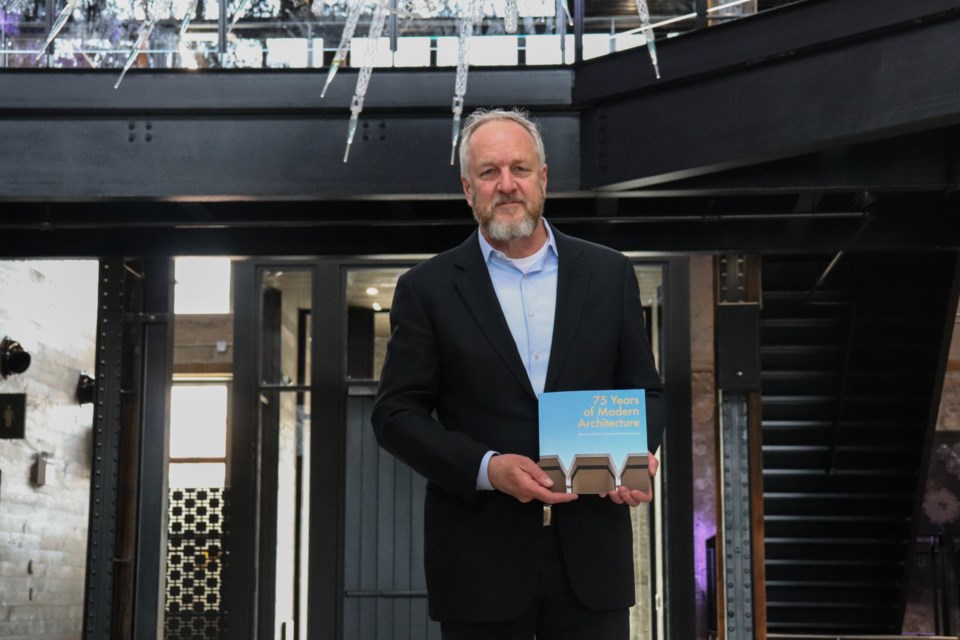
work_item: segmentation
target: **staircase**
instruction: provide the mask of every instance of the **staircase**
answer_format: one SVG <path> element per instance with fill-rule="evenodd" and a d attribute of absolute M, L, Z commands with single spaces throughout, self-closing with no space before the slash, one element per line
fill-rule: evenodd
<path fill-rule="evenodd" d="M 815 286 L 832 256 L 775 256 L 765 258 L 762 271 L 761 362 L 767 628 L 770 633 L 843 634 L 899 634 L 901 630 L 901 594 L 926 436 L 936 415 L 941 361 L 945 359 L 944 327 L 952 321 L 956 301 L 952 292 L 955 256 L 947 253 L 848 253 L 832 269 L 819 287 Z"/>

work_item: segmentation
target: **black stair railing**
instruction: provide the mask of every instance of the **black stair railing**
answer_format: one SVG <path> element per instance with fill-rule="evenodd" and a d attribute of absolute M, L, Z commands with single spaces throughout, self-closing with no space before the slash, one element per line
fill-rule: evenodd
<path fill-rule="evenodd" d="M 825 462 L 825 470 L 826 474 L 832 474 L 836 466 L 837 458 L 841 437 L 841 426 L 846 403 L 851 357 L 853 351 L 854 337 L 857 315 L 855 303 L 818 301 L 814 300 L 808 304 L 819 306 L 827 306 L 840 309 L 845 316 L 845 340 L 841 347 L 842 353 L 837 380 L 834 411 L 830 431 L 830 443 Z M 823 282 L 821 278 L 817 286 Z"/>
<path fill-rule="evenodd" d="M 817 293 L 843 258 L 875 218 L 867 209 L 873 201 L 871 194 L 866 193 L 862 195 L 864 210 L 862 222 L 840 250 L 833 257 L 823 270 L 807 296 L 807 303 L 812 304 L 831 305 L 846 310 L 846 337 L 838 380 L 838 389 L 835 410 L 831 429 L 830 444 L 825 467 L 826 473 L 831 474 L 835 468 L 840 439 L 841 430 L 840 426 L 846 399 L 846 393 L 856 320 L 856 305 L 851 302 L 825 302 L 816 300 Z"/>

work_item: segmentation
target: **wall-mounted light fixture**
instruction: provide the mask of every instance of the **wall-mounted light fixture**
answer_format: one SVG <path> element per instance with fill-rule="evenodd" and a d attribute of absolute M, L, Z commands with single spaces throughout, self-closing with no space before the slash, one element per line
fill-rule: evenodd
<path fill-rule="evenodd" d="M 12 374 L 21 374 L 29 368 L 31 360 L 30 354 L 23 349 L 19 342 L 13 340 L 5 336 L 0 345 L 0 376 L 5 378 Z"/>
<path fill-rule="evenodd" d="M 76 397 L 79 404 L 82 405 L 94 402 L 96 390 L 96 382 L 94 378 L 89 375 L 86 371 L 81 371 L 79 375 L 76 391 Z"/>
<path fill-rule="evenodd" d="M 37 454 L 36 460 L 31 471 L 31 479 L 36 487 L 41 487 L 46 485 L 48 481 L 47 473 L 47 469 L 54 454 L 44 451 Z"/>

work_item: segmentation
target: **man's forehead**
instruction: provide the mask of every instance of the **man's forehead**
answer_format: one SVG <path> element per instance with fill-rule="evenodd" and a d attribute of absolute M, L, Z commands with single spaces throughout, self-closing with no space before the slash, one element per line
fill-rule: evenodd
<path fill-rule="evenodd" d="M 470 156 L 475 157 L 485 151 L 498 155 L 504 151 L 508 151 L 519 159 L 530 154 L 536 155 L 536 145 L 533 137 L 527 129 L 518 123 L 508 120 L 494 120 L 481 125 L 472 133 L 469 150 Z"/>
<path fill-rule="evenodd" d="M 519 123 L 509 119 L 504 118 L 487 121 L 483 123 L 476 128 L 473 134 L 474 139 L 478 136 L 487 137 L 508 133 L 512 136 L 514 135 L 523 136 L 532 143 L 534 138 L 527 129 Z"/>

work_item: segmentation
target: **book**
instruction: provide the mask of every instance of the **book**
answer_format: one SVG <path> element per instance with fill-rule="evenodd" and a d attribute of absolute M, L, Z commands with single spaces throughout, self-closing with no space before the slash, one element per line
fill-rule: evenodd
<path fill-rule="evenodd" d="M 541 394 L 539 402 L 539 421 L 540 465 L 554 481 L 552 491 L 585 494 L 607 493 L 621 486 L 649 492 L 649 483 L 645 393 L 643 389 L 550 392 Z"/>

